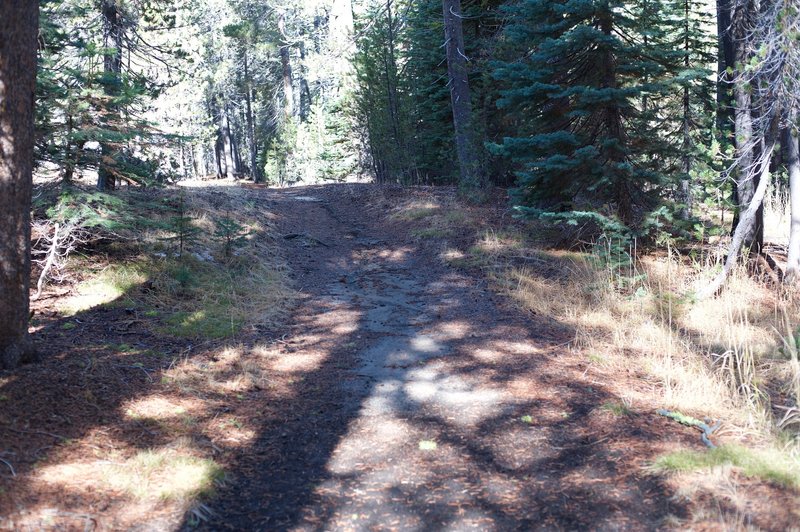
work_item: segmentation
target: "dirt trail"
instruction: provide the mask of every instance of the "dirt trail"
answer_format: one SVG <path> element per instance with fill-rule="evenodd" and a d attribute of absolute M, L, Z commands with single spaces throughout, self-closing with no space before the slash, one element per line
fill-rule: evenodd
<path fill-rule="evenodd" d="M 280 232 L 300 235 L 286 241 L 288 257 L 303 298 L 291 321 L 293 329 L 282 345 L 286 364 L 297 368 L 294 393 L 266 406 L 258 441 L 243 456 L 226 485 L 209 504 L 216 514 L 205 526 L 210 529 L 374 530 L 645 529 L 660 527 L 668 515 L 683 515 L 659 480 L 642 472 L 642 462 L 652 457 L 664 437 L 662 430 L 631 422 L 628 427 L 598 414 L 599 405 L 615 398 L 602 382 L 592 381 L 580 360 L 569 355 L 563 346 L 571 338 L 568 328 L 539 325 L 505 307 L 481 280 L 437 264 L 431 256 L 392 230 L 378 213 L 367 213 L 350 188 L 334 186 L 259 192 L 266 208 L 277 214 Z"/>

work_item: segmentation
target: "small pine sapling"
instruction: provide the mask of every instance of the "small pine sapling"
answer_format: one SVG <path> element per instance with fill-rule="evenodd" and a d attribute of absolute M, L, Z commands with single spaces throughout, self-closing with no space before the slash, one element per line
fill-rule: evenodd
<path fill-rule="evenodd" d="M 192 223 L 193 219 L 188 213 L 184 192 L 181 190 L 178 203 L 176 209 L 176 215 L 172 217 L 170 223 L 171 229 L 174 235 L 166 240 L 178 242 L 178 257 L 181 258 L 186 247 L 196 241 L 201 230 Z"/>
<path fill-rule="evenodd" d="M 215 220 L 216 228 L 214 236 L 222 242 L 225 257 L 230 258 L 233 252 L 234 248 L 238 247 L 244 244 L 249 233 L 243 226 L 229 216 L 225 217 Z"/>

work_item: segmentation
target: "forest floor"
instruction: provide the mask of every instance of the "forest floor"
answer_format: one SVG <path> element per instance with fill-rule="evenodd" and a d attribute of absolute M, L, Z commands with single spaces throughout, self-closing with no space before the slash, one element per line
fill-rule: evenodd
<path fill-rule="evenodd" d="M 660 455 L 684 449 L 704 450 L 697 431 L 658 415 L 652 380 L 633 364 L 625 370 L 600 364 L 576 344 L 574 326 L 555 317 L 524 311 L 484 275 L 461 260 L 486 231 L 501 231 L 511 223 L 502 197 L 485 205 L 438 212 L 442 224 L 430 226 L 429 214 L 456 201 L 453 189 L 405 189 L 358 185 L 326 185 L 278 190 L 247 186 L 249 207 L 269 219 L 270 251 L 284 265 L 295 294 L 279 322 L 243 329 L 230 339 L 175 338 L 160 327 L 157 312 L 132 305 L 101 305 L 66 318 L 55 305 L 65 288 L 55 287 L 34 307 L 43 320 L 35 335 L 46 354 L 42 363 L 0 374 L 0 470 L 0 529 L 136 529 L 329 530 L 736 529 L 788 530 L 800 520 L 798 491 L 726 470 L 726 494 L 701 479 L 719 472 L 677 479 L 651 466 Z M 560 275 L 556 262 L 535 270 L 544 277 Z"/>

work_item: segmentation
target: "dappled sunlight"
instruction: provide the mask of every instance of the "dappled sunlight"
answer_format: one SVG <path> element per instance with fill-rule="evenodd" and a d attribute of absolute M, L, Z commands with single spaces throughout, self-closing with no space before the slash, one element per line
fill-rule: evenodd
<path fill-rule="evenodd" d="M 215 418 L 210 425 L 215 429 L 218 436 L 218 441 L 229 447 L 244 449 L 251 445 L 257 440 L 258 432 L 249 420 L 244 421 L 233 415 L 223 415 Z"/>
<path fill-rule="evenodd" d="M 76 293 L 59 302 L 59 308 L 65 316 L 72 316 L 99 306 L 110 304 L 125 296 L 130 291 L 148 281 L 149 277 L 145 270 L 129 266 L 109 266 L 94 276 L 84 281 L 77 286 Z"/>
<path fill-rule="evenodd" d="M 440 322 L 434 325 L 433 329 L 437 335 L 445 340 L 454 340 L 466 338 L 473 330 L 472 324 L 466 320 L 447 320 L 449 321 Z"/>
<path fill-rule="evenodd" d="M 382 250 L 375 255 L 377 257 L 390 263 L 401 264 L 407 262 L 409 256 L 414 252 L 414 248 L 409 246 L 399 246 L 391 249 Z"/>
<path fill-rule="evenodd" d="M 164 502 L 168 500 L 177 505 L 176 512 L 186 511 L 197 496 L 212 493 L 215 482 L 222 478 L 222 469 L 211 460 L 197 457 L 190 449 L 182 448 L 171 449 L 164 448 L 144 450 L 125 458 L 113 455 L 101 456 L 92 461 L 63 463 L 41 466 L 32 477 L 32 482 L 42 484 L 42 490 L 82 490 L 85 497 L 94 498 L 100 490 L 115 494 L 109 504 L 117 511 L 117 526 L 129 527 L 141 522 L 142 515 L 162 509 Z M 47 522 L 48 507 L 30 508 L 30 513 L 25 519 L 31 522 Z"/>
<path fill-rule="evenodd" d="M 168 420 L 180 416 L 195 416 L 204 414 L 205 410 L 204 406 L 201 402 L 187 398 L 158 395 L 152 395 L 132 400 L 122 406 L 125 417 L 134 420 L 144 419 L 163 420 Z"/>
<path fill-rule="evenodd" d="M 228 347 L 218 352 L 211 362 L 201 362 L 188 358 L 174 365 L 162 373 L 162 384 L 176 388 L 184 393 L 195 394 L 202 396 L 207 390 L 224 395 L 241 393 L 257 389 L 268 388 L 271 384 L 270 374 L 265 364 L 257 357 L 251 357 L 249 351 L 243 345 L 233 347 Z"/>
<path fill-rule="evenodd" d="M 503 389 L 492 389 L 472 383 L 462 377 L 441 372 L 432 367 L 410 371 L 403 391 L 408 399 L 429 407 L 440 417 L 455 425 L 473 426 L 490 417 L 497 415 L 512 402 Z"/>
<path fill-rule="evenodd" d="M 378 423 L 374 423 L 374 418 L 363 416 L 357 418 L 351 422 L 347 430 L 334 450 L 326 467 L 328 471 L 344 479 L 349 478 L 357 478 L 360 473 L 368 471 L 373 465 L 401 459 L 405 452 L 415 446 L 421 436 L 412 423 L 406 420 L 392 416 L 387 416 Z M 382 442 L 372 448 L 369 454 L 365 454 L 361 443 L 363 439 Z"/>
<path fill-rule="evenodd" d="M 290 373 L 304 373 L 318 370 L 323 361 L 328 357 L 323 353 L 306 354 L 302 353 L 286 353 L 280 358 L 272 362 L 271 367 L 274 371 Z"/>

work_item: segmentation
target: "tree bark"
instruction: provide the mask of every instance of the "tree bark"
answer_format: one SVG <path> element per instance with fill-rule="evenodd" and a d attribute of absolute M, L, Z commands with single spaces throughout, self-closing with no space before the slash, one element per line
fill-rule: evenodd
<path fill-rule="evenodd" d="M 227 176 L 227 169 L 222 130 L 218 126 L 217 133 L 217 137 L 215 143 L 215 147 L 214 151 L 216 164 L 217 178 L 221 179 Z"/>
<path fill-rule="evenodd" d="M 791 128 L 787 127 L 783 133 L 783 141 L 786 151 L 786 162 L 789 178 L 790 202 L 790 230 L 786 276 L 787 281 L 796 282 L 800 277 L 800 149 L 797 136 L 793 135 Z"/>
<path fill-rule="evenodd" d="M 238 177 L 242 172 L 242 168 L 240 152 L 238 143 L 232 127 L 231 128 L 230 110 L 226 108 L 226 116 L 227 136 L 228 136 L 231 153 L 231 159 L 233 162 L 233 177 Z"/>
<path fill-rule="evenodd" d="M 106 35 L 106 45 L 111 44 L 115 49 L 115 53 L 104 55 L 104 92 L 108 99 L 105 116 L 102 121 L 106 127 L 113 126 L 114 119 L 119 120 L 117 106 L 110 101 L 119 94 L 118 85 L 120 81 L 122 62 L 123 30 L 117 0 L 102 0 L 101 9 Z M 105 141 L 100 143 L 101 147 L 101 158 L 98 170 L 97 188 L 102 191 L 115 190 L 116 180 L 111 168 L 114 164 L 114 159 L 117 150 L 109 143 Z"/>
<path fill-rule="evenodd" d="M 682 132 L 683 136 L 682 155 L 682 176 L 679 187 L 679 198 L 681 205 L 679 216 L 682 220 L 690 220 L 692 213 L 692 204 L 693 200 L 691 188 L 691 178 L 690 174 L 692 165 L 691 147 L 692 149 L 691 128 L 691 95 L 688 83 L 683 90 L 683 101 Z M 689 0 L 684 0 L 684 68 L 688 71 L 690 67 L 690 54 L 691 50 L 690 33 L 690 9 Z"/>
<path fill-rule="evenodd" d="M 735 177 L 736 199 L 739 214 L 747 209 L 752 202 L 759 183 L 760 173 L 749 171 L 759 157 L 753 138 L 753 100 L 751 88 L 739 80 L 734 85 L 734 121 L 736 154 L 739 170 Z M 735 63 L 745 65 L 749 62 L 750 56 L 745 44 L 751 24 L 751 18 L 757 16 L 751 2 L 740 4 L 733 14 L 731 28 L 734 50 Z M 745 233 L 743 247 L 753 253 L 759 253 L 763 245 L 763 204 L 760 203 L 753 224 L 749 224 Z M 741 223 L 740 216 L 737 216 L 736 226 Z"/>
<path fill-rule="evenodd" d="M 289 44 L 281 44 L 279 52 L 281 61 L 283 85 L 285 112 L 286 118 L 294 116 L 295 110 L 292 73 L 290 61 Z M 285 15 L 281 14 L 278 19 L 278 27 L 281 34 L 285 39 Z"/>
<path fill-rule="evenodd" d="M 717 98 L 717 129 L 725 138 L 730 138 L 733 126 L 733 109 L 731 76 L 730 72 L 735 68 L 735 44 L 731 28 L 732 16 L 731 0 L 717 0 L 718 61 Z"/>
<path fill-rule="evenodd" d="M 258 159 L 258 152 L 255 134 L 255 123 L 252 108 L 251 87 L 252 81 L 250 77 L 248 55 L 246 47 L 243 52 L 245 96 L 246 102 L 246 110 L 247 132 L 249 147 L 251 173 L 255 183 L 260 183 L 262 180 L 262 175 L 257 163 Z"/>
<path fill-rule="evenodd" d="M 37 65 L 38 3 L 27 0 L 6 0 L 3 4 L 3 14 L 0 18 L 0 210 L 3 214 L 3 220 L 0 224 L 0 368 L 12 369 L 22 362 L 35 360 L 35 352 L 28 330 L 29 317 L 30 259 L 30 220 L 34 135 L 34 95 Z"/>
<path fill-rule="evenodd" d="M 454 128 L 454 135 L 460 171 L 460 183 L 464 189 L 483 189 L 486 185 L 486 177 L 481 166 L 480 147 L 474 129 L 475 125 L 472 114 L 471 93 L 469 85 L 462 24 L 461 0 L 443 0 L 443 10 L 445 34 L 445 44 Z"/>
<path fill-rule="evenodd" d="M 235 170 L 234 166 L 228 121 L 227 117 L 226 108 L 220 98 L 217 107 L 218 114 L 217 143 L 216 147 L 219 173 L 219 178 L 232 178 Z"/>

